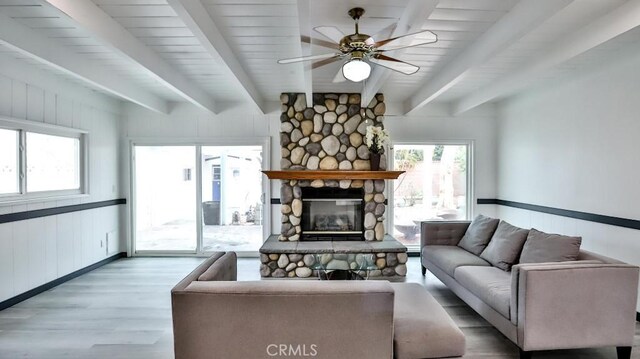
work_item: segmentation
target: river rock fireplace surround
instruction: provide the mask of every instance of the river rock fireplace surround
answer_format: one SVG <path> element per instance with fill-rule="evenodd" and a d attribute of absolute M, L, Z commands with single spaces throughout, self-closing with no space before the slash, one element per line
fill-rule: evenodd
<path fill-rule="evenodd" d="M 385 178 L 396 178 L 399 172 L 385 171 L 370 171 L 368 149 L 364 142 L 367 125 L 382 127 L 385 107 L 383 94 L 377 94 L 365 109 L 360 106 L 361 99 L 359 94 L 313 94 L 313 104 L 308 108 L 304 94 L 288 93 L 281 95 L 282 113 L 280 120 L 281 171 L 265 171 L 269 178 L 281 180 L 280 200 L 281 210 L 281 234 L 271 235 L 260 250 L 262 264 L 260 270 L 262 278 L 302 278 L 314 276 L 315 261 L 320 260 L 326 269 L 349 269 L 360 268 L 363 254 L 373 254 L 376 269 L 370 270 L 367 276 L 394 279 L 403 279 L 406 273 L 406 248 L 386 233 L 384 225 L 384 215 L 386 211 Z M 386 170 L 386 157 L 381 155 L 380 170 Z"/>

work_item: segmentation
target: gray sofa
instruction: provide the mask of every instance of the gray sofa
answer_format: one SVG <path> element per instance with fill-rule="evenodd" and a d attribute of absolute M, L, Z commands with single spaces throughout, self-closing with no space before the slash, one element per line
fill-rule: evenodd
<path fill-rule="evenodd" d="M 179 359 L 301 357 L 307 356 L 326 359 L 345 358 L 415 359 L 462 356 L 465 351 L 465 339 L 463 334 L 444 310 L 421 285 L 413 283 L 391 283 L 387 281 L 327 281 L 301 280 L 237 281 L 236 256 L 233 252 L 213 254 L 172 289 L 172 308 L 175 358 Z"/>
<path fill-rule="evenodd" d="M 521 358 L 529 358 L 533 351 L 563 349 L 616 346 L 619 358 L 629 358 L 634 337 L 638 283 L 638 267 L 582 250 L 575 261 L 560 262 L 515 264 L 509 272 L 498 268 L 476 255 L 458 246 L 471 222 L 464 221 L 449 221 L 445 222 L 423 222 L 421 236 L 421 259 L 423 276 L 427 269 L 477 312 L 520 348 Z"/>

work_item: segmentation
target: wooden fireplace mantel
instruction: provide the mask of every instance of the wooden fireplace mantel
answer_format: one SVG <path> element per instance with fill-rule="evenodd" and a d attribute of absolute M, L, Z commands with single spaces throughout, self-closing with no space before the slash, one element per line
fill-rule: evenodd
<path fill-rule="evenodd" d="M 406 171 L 377 171 L 355 170 L 266 170 L 261 172 L 266 174 L 269 179 L 292 180 L 365 180 L 396 179 Z"/>

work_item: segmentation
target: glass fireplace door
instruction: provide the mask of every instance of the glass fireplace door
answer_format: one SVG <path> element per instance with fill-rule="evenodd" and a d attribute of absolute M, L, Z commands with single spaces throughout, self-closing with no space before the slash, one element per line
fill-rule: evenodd
<path fill-rule="evenodd" d="M 318 240 L 322 241 L 337 240 L 347 240 L 351 241 L 364 240 L 363 223 L 363 196 L 361 190 L 340 190 L 329 188 L 302 188 L 302 194 L 303 208 L 301 221 L 302 231 L 302 240 Z"/>

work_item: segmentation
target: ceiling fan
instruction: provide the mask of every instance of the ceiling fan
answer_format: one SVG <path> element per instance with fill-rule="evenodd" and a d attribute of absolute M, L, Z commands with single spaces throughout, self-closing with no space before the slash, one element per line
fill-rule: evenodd
<path fill-rule="evenodd" d="M 413 33 L 381 40 L 375 40 L 372 36 L 359 33 L 359 20 L 366 10 L 357 7 L 349 10 L 348 15 L 355 20 L 355 33 L 346 35 L 334 26 L 317 26 L 314 30 L 333 42 L 304 36 L 300 37 L 302 42 L 326 47 L 335 50 L 330 53 L 277 60 L 280 65 L 305 61 L 319 60 L 312 64 L 313 69 L 341 60 L 346 60 L 332 82 L 340 82 L 345 79 L 355 82 L 359 82 L 369 77 L 371 69 L 370 63 L 387 68 L 408 75 L 415 74 L 420 67 L 386 55 L 385 52 L 429 44 L 437 42 L 437 35 L 427 29 Z M 419 34 L 426 37 L 423 41 L 413 44 L 401 41 L 411 39 Z M 395 45 L 390 43 L 401 39 Z"/>

